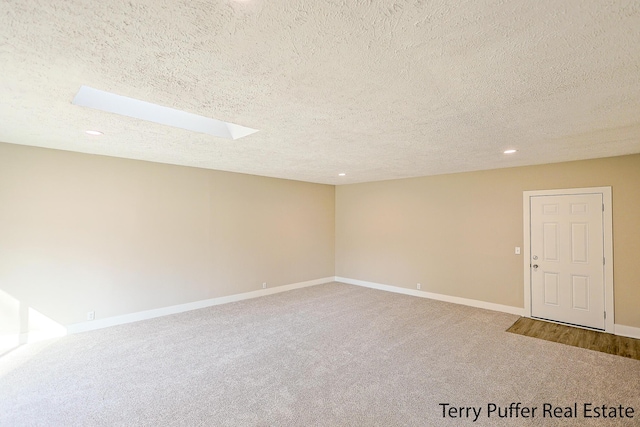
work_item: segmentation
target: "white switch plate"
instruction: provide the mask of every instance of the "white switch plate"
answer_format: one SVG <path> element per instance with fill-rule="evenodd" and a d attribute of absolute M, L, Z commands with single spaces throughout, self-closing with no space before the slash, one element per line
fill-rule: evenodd
<path fill-rule="evenodd" d="M 521 248 L 519 247 L 515 247 L 515 254 L 518 255 L 521 253 Z"/>

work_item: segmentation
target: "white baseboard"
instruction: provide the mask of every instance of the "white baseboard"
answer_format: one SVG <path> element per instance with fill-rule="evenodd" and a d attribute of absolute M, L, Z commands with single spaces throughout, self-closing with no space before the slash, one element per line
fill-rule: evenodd
<path fill-rule="evenodd" d="M 476 300 L 433 293 L 394 286 L 336 276 L 334 281 L 360 286 L 386 291 L 425 298 L 458 304 L 512 314 L 522 316 L 526 316 L 524 308 L 503 305 Z M 631 338 L 640 339 L 640 328 L 617 324 L 615 324 L 615 335 L 623 336 Z"/>
<path fill-rule="evenodd" d="M 94 330 L 122 324 L 130 323 L 154 318 L 208 307 L 223 304 L 254 298 L 321 284 L 328 283 L 334 281 L 335 277 L 324 278 L 258 290 L 244 293 L 214 298 L 176 305 L 111 317 L 91 321 L 72 324 L 67 326 L 67 333 L 72 334 Z"/>
<path fill-rule="evenodd" d="M 335 276 L 318 279 L 222 297 L 215 298 L 139 312 L 68 325 L 65 330 L 70 334 L 94 330 L 189 311 L 273 294 L 331 282 L 335 281 L 375 289 L 463 305 L 522 316 L 526 316 L 524 308 L 510 306 L 412 289 Z M 55 337 L 65 336 L 65 333 L 45 334 L 33 332 L 0 337 L 0 347 L 4 344 L 12 344 L 11 346 L 34 342 Z M 614 334 L 622 336 L 640 339 L 640 328 L 616 324 Z"/>
<path fill-rule="evenodd" d="M 623 336 L 631 338 L 640 339 L 640 328 L 623 325 L 617 324 L 615 324 L 615 335 Z"/>
<path fill-rule="evenodd" d="M 334 279 L 339 282 L 402 294 L 414 296 L 463 305 L 522 316 L 524 316 L 525 310 L 522 308 L 504 305 L 482 301 L 434 293 L 418 290 L 409 289 L 400 287 L 359 280 L 340 277 Z"/>

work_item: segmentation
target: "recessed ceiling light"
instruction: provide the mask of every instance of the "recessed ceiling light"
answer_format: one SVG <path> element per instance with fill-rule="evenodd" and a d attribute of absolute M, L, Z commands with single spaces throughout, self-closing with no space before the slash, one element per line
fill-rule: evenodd
<path fill-rule="evenodd" d="M 340 173 L 337 175 L 342 176 L 346 176 L 346 173 Z"/>
<path fill-rule="evenodd" d="M 507 149 L 509 150 L 505 150 L 504 153 L 505 154 L 512 154 L 517 152 L 517 150 L 513 149 Z"/>
<path fill-rule="evenodd" d="M 98 136 L 103 135 L 103 133 L 99 131 L 93 130 L 88 130 L 84 132 L 88 134 L 89 135 Z"/>

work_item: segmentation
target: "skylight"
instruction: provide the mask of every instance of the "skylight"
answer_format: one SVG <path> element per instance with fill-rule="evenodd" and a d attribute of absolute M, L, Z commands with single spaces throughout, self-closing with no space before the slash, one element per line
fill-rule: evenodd
<path fill-rule="evenodd" d="M 132 98 L 119 95 L 82 85 L 73 100 L 72 104 L 143 120 L 196 132 L 208 134 L 213 136 L 235 140 L 253 134 L 258 130 L 218 120 Z"/>

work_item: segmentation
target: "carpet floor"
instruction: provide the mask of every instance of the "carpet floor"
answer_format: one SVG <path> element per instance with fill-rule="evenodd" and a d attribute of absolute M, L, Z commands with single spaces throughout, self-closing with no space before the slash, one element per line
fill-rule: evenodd
<path fill-rule="evenodd" d="M 337 283 L 332 283 L 90 332 L 20 347 L 0 359 L 0 426 L 465 426 L 640 426 L 640 361 L 531 338 L 505 332 L 517 316 Z M 608 418 L 584 418 L 605 404 Z M 610 407 L 620 408 L 620 416 L 613 419 Z M 530 411 L 512 410 L 518 401 Z"/>

